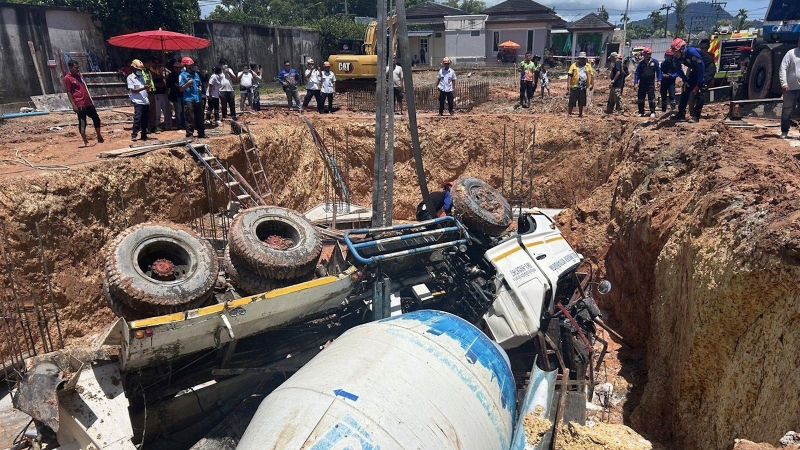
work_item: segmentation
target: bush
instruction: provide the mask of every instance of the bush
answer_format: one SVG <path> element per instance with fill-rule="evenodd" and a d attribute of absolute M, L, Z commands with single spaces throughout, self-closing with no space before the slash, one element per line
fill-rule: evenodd
<path fill-rule="evenodd" d="M 322 18 L 313 24 L 313 28 L 317 30 L 320 34 L 320 53 L 325 61 L 331 54 L 335 54 L 338 50 L 340 41 L 350 39 L 363 39 L 367 26 L 362 24 L 355 23 L 352 18 L 344 16 L 328 16 Z"/>

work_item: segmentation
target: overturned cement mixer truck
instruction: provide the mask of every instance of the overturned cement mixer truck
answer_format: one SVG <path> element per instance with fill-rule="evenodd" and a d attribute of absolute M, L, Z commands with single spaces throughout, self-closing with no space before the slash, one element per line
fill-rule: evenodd
<path fill-rule="evenodd" d="M 104 287 L 107 299 L 120 319 L 110 328 L 101 344 L 119 348 L 111 353 L 92 349 L 90 356 L 46 357 L 40 360 L 48 375 L 33 370 L 21 381 L 14 405 L 32 416 L 40 432 L 34 440 L 48 436 L 65 448 L 108 447 L 102 443 L 149 445 L 168 438 L 173 448 L 192 447 L 209 430 L 218 435 L 237 429 L 225 417 L 253 417 L 238 447 L 243 448 L 346 448 L 451 448 L 548 448 L 554 440 L 552 429 L 561 419 L 582 422 L 594 385 L 594 370 L 604 355 L 604 342 L 597 335 L 597 326 L 605 327 L 592 294 L 609 292 L 610 283 L 593 281 L 593 268 L 564 240 L 551 216 L 539 209 L 520 209 L 516 217 L 502 194 L 481 180 L 463 177 L 453 188 L 454 216 L 393 226 L 338 232 L 311 224 L 304 216 L 284 208 L 265 206 L 238 211 L 231 225 L 226 242 L 204 239 L 188 228 L 166 223 L 144 223 L 125 230 L 107 246 Z M 523 431 L 523 419 L 533 414 L 551 425 L 532 441 Z M 253 416 L 231 414 L 254 393 L 269 394 Z M 278 388 L 277 375 L 296 372 Z M 519 406 L 517 391 L 525 391 Z"/>

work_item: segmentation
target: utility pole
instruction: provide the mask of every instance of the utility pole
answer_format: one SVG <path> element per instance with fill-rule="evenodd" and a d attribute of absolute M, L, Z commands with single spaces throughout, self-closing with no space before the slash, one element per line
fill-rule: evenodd
<path fill-rule="evenodd" d="M 666 10 L 665 20 L 664 37 L 665 38 L 667 38 L 668 30 L 669 13 L 671 9 L 675 9 L 674 4 L 665 4 L 658 10 Z"/>
<path fill-rule="evenodd" d="M 376 120 L 375 143 L 374 173 L 372 203 L 372 227 L 381 227 L 385 225 L 385 188 L 386 124 L 386 56 L 387 52 L 386 39 L 386 0 L 378 0 L 377 6 L 378 22 L 376 35 L 377 41 L 377 52 L 378 66 L 376 88 Z"/>
<path fill-rule="evenodd" d="M 627 42 L 627 29 L 629 18 L 629 12 L 630 0 L 626 0 L 626 5 L 625 12 L 623 16 L 623 35 L 622 50 L 622 54 L 623 58 L 627 56 L 626 54 Z"/>
<path fill-rule="evenodd" d="M 715 0 L 711 0 L 711 4 L 714 9 L 715 14 L 714 18 L 714 26 L 715 28 L 718 22 L 719 22 L 719 18 L 720 12 L 721 11 L 726 7 L 727 7 L 727 2 L 723 1 Z"/>

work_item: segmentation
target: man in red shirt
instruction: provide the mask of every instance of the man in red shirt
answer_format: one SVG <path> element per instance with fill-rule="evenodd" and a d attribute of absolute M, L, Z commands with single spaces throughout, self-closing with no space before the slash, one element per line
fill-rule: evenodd
<path fill-rule="evenodd" d="M 68 62 L 69 73 L 65 76 L 64 81 L 66 92 L 75 112 L 77 113 L 79 130 L 85 146 L 89 144 L 86 134 L 87 118 L 91 118 L 96 132 L 97 140 L 100 144 L 104 142 L 101 132 L 101 122 L 85 83 L 80 73 L 79 65 L 77 61 L 72 60 Z"/>

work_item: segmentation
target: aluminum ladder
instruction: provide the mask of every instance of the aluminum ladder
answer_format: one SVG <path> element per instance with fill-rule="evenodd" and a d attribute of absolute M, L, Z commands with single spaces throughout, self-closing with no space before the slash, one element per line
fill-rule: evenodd
<path fill-rule="evenodd" d="M 243 122 L 236 122 L 236 126 L 241 130 L 238 134 L 241 146 L 245 155 L 249 170 L 252 176 L 255 190 L 263 199 L 269 198 L 272 203 L 275 204 L 275 198 L 268 182 L 259 149 L 247 123 Z M 246 133 L 246 138 L 242 135 Z"/>
<path fill-rule="evenodd" d="M 257 206 L 262 206 L 266 204 L 260 194 L 256 191 L 252 187 L 233 166 L 226 167 L 211 151 L 210 147 L 205 144 L 196 145 L 192 144 L 187 144 L 187 149 L 189 152 L 206 171 L 222 184 L 236 201 L 245 208 L 249 208 Z"/>

